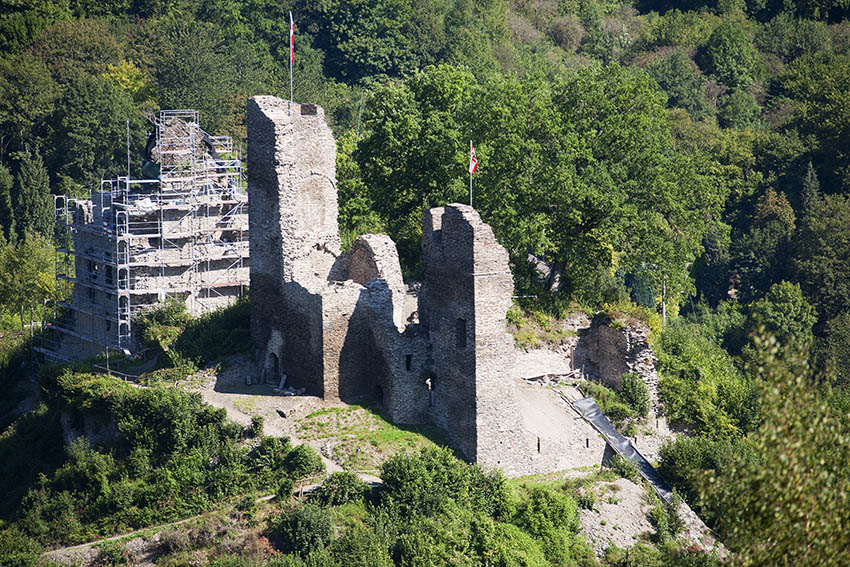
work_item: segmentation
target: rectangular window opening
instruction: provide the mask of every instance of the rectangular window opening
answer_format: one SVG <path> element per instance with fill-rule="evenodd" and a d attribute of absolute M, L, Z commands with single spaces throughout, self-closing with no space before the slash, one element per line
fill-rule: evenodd
<path fill-rule="evenodd" d="M 456 322 L 456 348 L 459 350 L 465 349 L 467 345 L 467 328 L 465 319 L 459 318 Z"/>

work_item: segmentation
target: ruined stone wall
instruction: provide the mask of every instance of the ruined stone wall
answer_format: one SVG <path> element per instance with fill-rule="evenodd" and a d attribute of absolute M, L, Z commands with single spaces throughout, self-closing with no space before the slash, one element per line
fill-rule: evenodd
<path fill-rule="evenodd" d="M 335 181 L 336 146 L 321 109 L 311 105 L 300 105 L 269 96 L 249 98 L 247 109 L 248 143 L 247 163 L 251 173 L 248 186 L 250 218 L 252 333 L 254 340 L 263 349 L 261 362 L 267 379 L 276 382 L 285 371 L 292 386 L 306 389 L 310 394 L 335 397 L 337 392 L 325 391 L 324 377 L 325 349 L 323 314 L 331 311 L 323 306 L 322 292 L 340 252 L 340 245 L 337 227 L 337 203 Z M 346 332 L 330 326 L 334 336 Z"/>
<path fill-rule="evenodd" d="M 422 240 L 425 280 L 420 297 L 420 319 L 429 332 L 432 354 L 433 405 L 431 409 L 433 422 L 445 431 L 449 441 L 468 458 L 486 466 L 500 467 L 510 474 L 531 469 L 531 452 L 536 450 L 536 438 L 523 428 L 516 401 L 512 371 L 513 343 L 505 328 L 505 315 L 511 303 L 513 284 L 506 251 L 496 240 L 491 228 L 482 222 L 477 212 L 469 206 L 453 204 L 443 208 L 432 209 L 426 213 Z"/>
<path fill-rule="evenodd" d="M 575 351 L 575 364 L 589 377 L 597 380 L 609 387 L 618 391 L 622 389 L 622 373 L 635 372 L 647 384 L 652 408 L 658 408 L 658 387 L 659 379 L 656 369 L 656 357 L 649 343 L 650 330 L 647 325 L 635 319 L 622 317 L 612 321 L 606 314 L 597 314 L 592 320 L 589 328 L 583 332 Z"/>
<path fill-rule="evenodd" d="M 406 290 L 402 275 L 396 245 L 389 236 L 378 234 L 366 234 L 359 237 L 354 243 L 349 254 L 348 260 L 347 277 L 356 283 L 365 284 L 369 281 L 380 279 L 385 281 L 391 294 L 391 305 L 393 312 L 393 322 L 399 332 L 403 332 L 405 324 L 404 317 L 404 311 Z"/>
<path fill-rule="evenodd" d="M 476 403 L 474 336 L 473 328 L 474 286 L 473 280 L 474 264 L 472 250 L 474 238 L 472 226 L 465 222 L 461 212 L 452 206 L 444 208 L 434 208 L 425 212 L 422 240 L 422 259 L 425 270 L 425 279 L 419 298 L 420 322 L 428 331 L 432 354 L 432 371 L 431 384 L 433 400 L 431 412 L 433 422 L 445 432 L 448 441 L 468 459 L 475 460 L 477 453 Z"/>

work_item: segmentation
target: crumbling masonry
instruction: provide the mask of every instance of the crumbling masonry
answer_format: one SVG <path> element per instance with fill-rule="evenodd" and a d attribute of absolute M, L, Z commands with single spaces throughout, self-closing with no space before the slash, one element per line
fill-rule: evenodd
<path fill-rule="evenodd" d="M 252 333 L 260 352 L 263 380 L 277 384 L 282 379 L 290 386 L 330 400 L 354 401 L 365 398 L 377 399 L 392 422 L 409 424 L 434 423 L 444 432 L 450 444 L 473 462 L 502 468 L 507 474 L 523 474 L 600 463 L 605 444 L 595 434 L 582 435 L 575 443 L 541 442 L 541 432 L 525 424 L 516 399 L 517 379 L 512 375 L 514 348 L 504 320 L 514 288 L 506 251 L 496 240 L 492 230 L 470 206 L 455 204 L 429 210 L 425 213 L 422 246 L 425 280 L 418 298 L 406 293 L 394 242 L 385 235 L 361 235 L 348 253 L 341 253 L 337 223 L 336 146 L 322 109 L 313 105 L 300 105 L 269 96 L 250 98 L 247 111 L 250 220 Z"/>

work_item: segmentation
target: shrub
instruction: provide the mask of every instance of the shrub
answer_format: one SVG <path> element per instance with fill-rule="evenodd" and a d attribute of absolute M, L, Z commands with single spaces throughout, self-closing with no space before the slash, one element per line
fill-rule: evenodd
<path fill-rule="evenodd" d="M 270 534 L 274 539 L 277 546 L 282 552 L 287 553 L 293 552 L 303 556 L 313 550 L 324 548 L 329 544 L 333 535 L 333 524 L 331 515 L 326 509 L 310 503 L 306 503 L 284 511 L 270 520 L 269 525 Z"/>
<path fill-rule="evenodd" d="M 276 492 L 276 497 L 282 502 L 286 502 L 290 500 L 292 496 L 292 492 L 294 487 L 294 480 L 288 477 L 284 477 L 280 479 Z"/>
<path fill-rule="evenodd" d="M 736 366 L 731 356 L 712 339 L 703 336 L 700 326 L 685 322 L 671 323 L 655 344 L 658 357 L 658 369 L 661 376 L 659 392 L 668 417 L 672 420 L 694 425 L 701 431 L 717 438 L 728 437 L 753 430 L 758 424 L 758 396 L 753 384 Z"/>
<path fill-rule="evenodd" d="M 473 510 L 483 512 L 497 519 L 509 516 L 513 509 L 513 498 L 504 476 L 498 471 L 484 471 L 479 467 L 467 464 L 455 457 L 449 449 L 435 447 L 422 450 L 418 455 L 397 454 L 383 463 L 381 473 L 383 483 L 378 492 L 381 503 L 394 513 L 410 516 L 431 516 L 439 512 L 449 500 L 462 502 Z"/>
<path fill-rule="evenodd" d="M 346 567 L 393 567 L 393 562 L 387 550 L 373 532 L 363 527 L 355 527 L 346 531 L 343 536 L 333 542 L 331 549 L 336 559 Z"/>
<path fill-rule="evenodd" d="M 247 518 L 253 518 L 258 510 L 258 505 L 255 496 L 252 494 L 247 494 L 238 501 L 236 505 L 236 509 L 243 513 Z"/>
<path fill-rule="evenodd" d="M 618 454 L 616 454 L 608 460 L 607 465 L 614 473 L 623 478 L 630 480 L 634 482 L 638 482 L 640 478 L 636 464 L 632 461 L 623 457 Z"/>
<path fill-rule="evenodd" d="M 647 385 L 637 373 L 626 373 L 621 376 L 622 384 L 622 390 L 621 395 L 624 400 L 634 411 L 638 415 L 645 418 L 648 414 L 650 399 Z"/>
<path fill-rule="evenodd" d="M 579 528 L 578 506 L 575 500 L 566 495 L 539 487 L 532 487 L 527 500 L 520 503 L 517 508 L 513 523 L 541 542 L 547 560 L 557 564 L 570 564 L 572 536 Z"/>
<path fill-rule="evenodd" d="M 660 502 L 653 507 L 650 513 L 650 518 L 656 529 L 653 539 L 657 544 L 663 544 L 673 540 L 684 527 L 684 523 L 678 513 L 678 509 L 681 504 L 681 500 L 678 495 L 674 492 L 670 502 Z"/>
<path fill-rule="evenodd" d="M 599 407 L 612 422 L 621 422 L 634 416 L 635 412 L 629 405 L 622 401 L 620 395 L 615 391 L 603 385 L 593 382 L 584 382 L 579 386 L 583 394 L 589 397 L 593 397 Z"/>
<path fill-rule="evenodd" d="M 263 433 L 264 425 L 264 420 L 263 416 L 253 416 L 251 419 L 251 425 L 250 423 L 249 433 L 251 437 L 262 437 Z"/>
<path fill-rule="evenodd" d="M 581 509 L 591 510 L 594 508 L 596 501 L 596 493 L 588 488 L 585 488 L 580 490 L 576 496 L 576 500 L 578 505 Z"/>
<path fill-rule="evenodd" d="M 164 351 L 168 351 L 171 346 L 177 339 L 191 318 L 183 302 L 173 298 L 169 298 L 155 307 L 138 312 L 134 317 L 133 323 L 137 333 L 141 336 L 147 346 L 158 347 Z"/>
<path fill-rule="evenodd" d="M 133 558 L 131 554 L 123 543 L 119 541 L 105 541 L 95 546 L 98 550 L 98 555 L 93 564 L 94 567 L 119 567 L 129 565 Z"/>
<path fill-rule="evenodd" d="M 301 479 L 316 474 L 321 473 L 325 468 L 320 456 L 317 451 L 307 444 L 303 444 L 295 447 L 286 455 L 284 463 L 285 468 L 293 479 Z"/>
<path fill-rule="evenodd" d="M 320 504 L 333 506 L 345 504 L 351 502 L 361 502 L 364 496 L 369 489 L 369 485 L 364 482 L 356 475 L 349 472 L 344 471 L 331 474 L 315 492 L 315 498 Z"/>
<path fill-rule="evenodd" d="M 17 528 L 13 526 L 9 528 L 0 530 L 0 567 L 34 567 L 39 564 L 39 560 L 41 553 L 41 548 L 36 541 L 29 538 Z"/>

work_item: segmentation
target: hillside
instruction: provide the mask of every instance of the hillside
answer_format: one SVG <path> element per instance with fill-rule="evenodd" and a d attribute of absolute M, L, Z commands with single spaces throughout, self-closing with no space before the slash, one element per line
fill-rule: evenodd
<path fill-rule="evenodd" d="M 850 165 L 850 4 L 845 0 L 684 2 L 596 0 L 432 0 L 324 1 L 210 0 L 119 1 L 21 0 L 0 6 L 0 445 L 0 567 L 36 565 L 42 551 L 142 529 L 132 559 L 122 543 L 107 544 L 86 556 L 99 565 L 340 565 L 835 565 L 850 565 L 845 531 L 850 519 Z M 515 289 L 508 320 L 527 377 L 540 376 L 534 395 L 569 387 L 593 397 L 625 436 L 645 438 L 647 455 L 730 552 L 723 560 L 678 539 L 676 515 L 656 501 L 623 463 L 546 478 L 509 479 L 456 460 L 434 429 L 393 427 L 376 405 L 328 404 L 308 396 L 280 397 L 271 387 L 243 388 L 257 354 L 250 338 L 247 301 L 191 321 L 174 301 L 142 321 L 146 360 L 98 357 L 75 365 L 47 366 L 31 356 L 30 345 L 70 293 L 58 273 L 54 197 L 83 197 L 106 179 L 129 172 L 141 179 L 150 118 L 160 109 L 196 108 L 205 131 L 232 136 L 237 149 L 246 149 L 246 99 L 261 93 L 290 98 L 289 11 L 295 20 L 294 99 L 323 106 L 336 140 L 340 236 L 346 249 L 363 233 L 386 233 L 394 240 L 407 283 L 423 279 L 420 233 L 426 209 L 470 200 L 509 254 Z M 632 348 L 635 336 L 645 357 L 625 370 L 580 351 L 593 326 Z M 539 412 L 542 398 L 528 395 L 523 412 L 539 431 L 564 422 Z M 654 389 L 645 393 L 629 375 L 641 372 L 651 358 Z M 367 488 L 352 475 L 324 476 L 343 468 L 381 485 Z M 470 191 L 470 141 L 479 161 Z M 302 485 L 322 484 L 312 497 L 299 494 Z M 154 528 L 190 517 L 185 527 Z M 615 373 L 613 389 L 598 375 Z"/>

